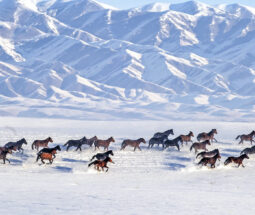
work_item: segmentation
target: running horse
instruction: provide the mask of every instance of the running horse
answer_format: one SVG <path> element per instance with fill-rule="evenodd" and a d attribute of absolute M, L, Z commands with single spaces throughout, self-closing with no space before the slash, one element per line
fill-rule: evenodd
<path fill-rule="evenodd" d="M 211 141 L 215 140 L 215 142 L 218 142 L 214 137 L 215 134 L 217 134 L 217 130 L 216 129 L 212 129 L 209 133 L 203 132 L 198 134 L 197 139 L 200 143 L 200 141 L 211 140 Z"/>
<path fill-rule="evenodd" d="M 63 145 L 67 147 L 66 150 L 67 151 L 68 151 L 70 147 L 76 147 L 76 151 L 75 149 L 76 152 L 79 148 L 81 152 L 82 151 L 81 147 L 84 143 L 85 145 L 87 141 L 87 138 L 84 136 L 83 138 L 76 140 L 69 140 Z"/>
<path fill-rule="evenodd" d="M 158 132 L 153 135 L 154 138 L 159 138 L 166 135 L 167 137 L 171 134 L 172 135 L 174 135 L 173 129 L 170 129 L 164 132 Z"/>
<path fill-rule="evenodd" d="M 194 137 L 194 135 L 192 131 L 190 131 L 188 135 L 180 135 L 179 138 L 180 136 L 180 141 L 183 147 L 183 142 L 186 142 L 186 146 L 188 142 L 193 142 L 191 139 L 191 137 Z"/>
<path fill-rule="evenodd" d="M 59 145 L 55 146 L 57 147 L 51 148 L 44 148 L 37 153 L 37 157 L 36 161 L 37 163 L 40 158 L 42 160 L 40 161 L 44 164 L 45 164 L 44 160 L 49 160 L 49 163 L 52 164 L 54 159 L 55 159 L 56 156 L 54 155 L 57 154 L 57 150 L 61 151 L 61 149 Z"/>
<path fill-rule="evenodd" d="M 22 139 L 16 142 L 9 142 L 3 146 L 7 148 L 14 147 L 12 148 L 16 151 L 17 149 L 20 153 L 21 150 L 23 154 L 23 150 L 22 146 L 23 144 L 27 144 L 27 142 L 25 138 L 22 138 Z"/>
<path fill-rule="evenodd" d="M 52 138 L 50 137 L 47 138 L 43 140 L 35 140 L 32 144 L 31 146 L 33 151 L 35 147 L 37 150 L 38 151 L 40 147 L 47 147 L 48 149 L 48 144 L 49 142 L 53 142 Z"/>
<path fill-rule="evenodd" d="M 246 154 L 242 154 L 241 156 L 237 157 L 228 157 L 224 163 L 224 165 L 228 165 L 228 164 L 233 162 L 234 163 L 238 164 L 238 168 L 241 164 L 243 168 L 244 167 L 245 167 L 243 164 L 243 160 L 245 159 L 249 159 L 248 155 Z"/>
<path fill-rule="evenodd" d="M 141 144 L 139 143 L 143 143 L 145 144 L 146 142 L 144 138 L 140 138 L 136 140 L 133 140 L 127 139 L 122 142 L 121 149 L 119 150 L 124 150 L 126 146 L 129 146 L 127 145 L 134 147 L 134 151 L 135 151 L 137 147 L 141 152 L 141 149 L 139 145 Z"/>
<path fill-rule="evenodd" d="M 204 151 L 197 154 L 196 158 L 200 157 L 204 158 L 208 157 L 206 158 L 210 157 L 208 158 L 215 156 L 216 154 L 220 154 L 218 149 L 216 149 L 208 152 Z"/>
<path fill-rule="evenodd" d="M 114 138 L 112 137 L 108 138 L 107 140 L 103 140 L 97 139 L 94 143 L 95 147 L 95 151 L 97 149 L 99 149 L 99 147 L 104 147 L 104 150 L 108 150 L 109 146 L 111 142 L 115 142 Z"/>
<path fill-rule="evenodd" d="M 170 140 L 166 140 L 163 144 L 163 149 L 165 149 L 171 146 L 172 146 L 175 147 L 173 146 L 177 147 L 178 151 L 180 151 L 180 148 L 178 142 L 181 141 L 181 137 L 179 136 L 174 139 Z"/>
<path fill-rule="evenodd" d="M 195 149 L 195 153 L 197 153 L 198 150 L 203 150 L 208 151 L 206 147 L 206 145 L 211 145 L 209 140 L 207 140 L 203 142 L 199 142 L 193 143 L 191 147 L 190 146 L 190 151 L 192 151 L 193 147 Z"/>
<path fill-rule="evenodd" d="M 107 165 L 108 162 L 110 162 L 114 164 L 114 163 L 110 157 L 107 157 L 105 160 L 101 161 L 102 160 L 97 160 L 92 162 L 89 164 L 88 165 L 89 168 L 91 165 L 94 165 L 94 168 L 98 170 L 96 171 L 100 171 L 100 169 L 99 169 L 100 167 L 103 172 L 105 167 L 106 168 L 107 168 L 106 172 L 108 171 L 109 167 Z"/>
<path fill-rule="evenodd" d="M 215 168 L 215 164 L 218 158 L 219 162 L 221 157 L 219 153 L 218 153 L 212 157 L 206 157 L 202 158 L 198 164 L 198 165 L 207 166 L 205 165 L 210 164 L 211 166 L 211 168 Z"/>
<path fill-rule="evenodd" d="M 98 161 L 99 160 L 103 161 L 104 160 L 111 155 L 114 156 L 114 154 L 112 150 L 110 150 L 104 153 L 98 153 L 92 157 L 90 161 L 92 161 L 95 157 Z"/>
<path fill-rule="evenodd" d="M 243 141 L 250 141 L 250 142 L 252 146 L 252 142 L 255 142 L 253 139 L 253 136 L 255 136 L 255 132 L 254 129 L 251 133 L 246 135 L 246 134 L 239 135 L 236 137 L 236 141 L 239 137 L 240 139 L 239 145 L 240 144 L 242 143 L 243 145 Z"/>

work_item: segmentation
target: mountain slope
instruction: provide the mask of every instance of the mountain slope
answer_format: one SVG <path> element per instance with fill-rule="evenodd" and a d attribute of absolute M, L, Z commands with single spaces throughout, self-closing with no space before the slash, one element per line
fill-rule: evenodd
<path fill-rule="evenodd" d="M 92 0 L 73 1 L 53 0 L 46 1 L 38 0 L 1 0 L 0 5 L 0 108 L 2 115 L 63 117 L 99 119 L 141 118 L 150 119 L 202 119 L 253 120 L 255 80 L 255 52 L 252 45 L 255 44 L 255 9 L 246 6 L 235 4 L 215 7 L 193 1 L 177 4 L 167 4 L 157 3 L 127 10 L 119 10 Z"/>

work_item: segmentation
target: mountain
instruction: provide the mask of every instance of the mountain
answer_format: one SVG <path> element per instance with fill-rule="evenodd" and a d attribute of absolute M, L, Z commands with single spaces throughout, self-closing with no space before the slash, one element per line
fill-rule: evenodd
<path fill-rule="evenodd" d="M 177 4 L 157 3 L 127 10 L 120 10 L 93 0 L 1 0 L 0 5 L 0 115 L 5 116 L 48 117 L 107 120 L 112 119 L 148 119 L 233 120 L 249 121 L 254 119 L 255 63 L 255 52 L 253 48 L 255 41 L 255 9 L 237 4 L 213 6 L 193 1 Z"/>

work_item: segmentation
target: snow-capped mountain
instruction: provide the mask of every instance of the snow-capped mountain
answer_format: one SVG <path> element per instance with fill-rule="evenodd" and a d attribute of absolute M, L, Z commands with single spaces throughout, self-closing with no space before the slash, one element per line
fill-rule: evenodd
<path fill-rule="evenodd" d="M 193 119 L 254 120 L 255 97 L 253 93 L 255 89 L 255 9 L 238 4 L 213 6 L 193 1 L 176 4 L 157 3 L 127 10 L 120 10 L 93 0 L 0 0 L 0 115 L 47 117 L 61 117 L 85 119 Z"/>

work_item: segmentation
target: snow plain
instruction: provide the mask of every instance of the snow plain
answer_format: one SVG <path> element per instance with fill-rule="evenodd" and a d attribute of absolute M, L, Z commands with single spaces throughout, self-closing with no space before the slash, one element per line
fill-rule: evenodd
<path fill-rule="evenodd" d="M 244 161 L 246 168 L 225 167 L 223 163 L 227 156 L 239 154 L 242 149 L 250 144 L 238 145 L 234 139 L 237 135 L 250 132 L 255 127 L 255 123 L 214 122 L 138 121 L 85 121 L 44 119 L 12 118 L 0 118 L 0 144 L 26 137 L 28 144 L 24 148 L 24 154 L 15 153 L 9 156 L 12 164 L 0 165 L 0 175 L 1 179 L 0 190 L 0 214 L 197 214 L 254 214 L 255 161 L 254 157 Z M 205 167 L 200 168 L 195 165 L 198 161 L 194 159 L 194 152 L 189 151 L 189 146 L 184 146 L 179 152 L 172 148 L 164 151 L 156 147 L 151 150 L 147 150 L 147 144 L 142 145 L 142 151 L 133 152 L 131 148 L 119 152 L 121 142 L 125 138 L 136 138 L 143 137 L 147 140 L 157 131 L 163 131 L 173 127 L 175 135 L 185 134 L 192 130 L 196 136 L 200 131 L 208 131 L 212 128 L 217 128 L 218 133 L 216 137 L 219 142 L 212 145 L 208 149 L 219 148 L 222 156 L 221 162 L 217 162 L 217 168 L 212 170 Z M 115 155 L 113 159 L 116 164 L 110 164 L 109 173 L 98 173 L 87 167 L 88 161 L 94 153 L 93 149 L 86 148 L 81 152 L 70 151 L 70 152 L 61 151 L 52 165 L 40 165 L 35 162 L 36 152 L 31 150 L 31 144 L 34 139 L 43 139 L 49 136 L 53 138 L 54 142 L 51 146 L 58 144 L 62 145 L 69 139 L 77 139 L 85 136 L 90 137 L 95 135 L 103 139 L 113 135 L 116 141 L 110 148 L 114 150 Z"/>

